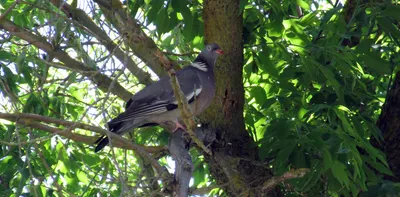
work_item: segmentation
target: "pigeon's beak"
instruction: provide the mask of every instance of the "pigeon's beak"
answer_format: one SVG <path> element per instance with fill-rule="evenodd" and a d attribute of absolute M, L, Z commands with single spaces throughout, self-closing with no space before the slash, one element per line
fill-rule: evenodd
<path fill-rule="evenodd" d="M 218 49 L 217 48 L 216 53 L 221 55 L 225 53 L 220 49 Z"/>

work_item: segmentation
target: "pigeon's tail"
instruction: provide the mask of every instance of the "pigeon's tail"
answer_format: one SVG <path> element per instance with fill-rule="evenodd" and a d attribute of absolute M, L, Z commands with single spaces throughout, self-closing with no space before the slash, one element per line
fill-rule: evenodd
<path fill-rule="evenodd" d="M 96 145 L 97 143 L 97 145 L 94 151 L 96 153 L 104 148 L 109 142 L 108 136 L 107 138 L 105 135 L 101 136 L 95 143 Z"/>
<path fill-rule="evenodd" d="M 110 131 L 114 133 L 122 135 L 124 130 L 127 130 L 125 122 L 121 122 L 115 123 L 112 121 L 111 121 L 107 123 L 109 131 Z M 108 137 L 106 135 L 102 135 L 98 140 L 96 140 L 94 144 L 98 144 L 97 145 L 95 149 L 95 153 L 96 153 L 101 150 L 107 145 L 108 145 L 109 141 Z"/>
<path fill-rule="evenodd" d="M 146 126 L 152 123 L 143 123 L 141 120 L 140 122 L 136 121 L 132 121 L 116 122 L 111 121 L 107 123 L 109 131 L 119 135 L 123 135 L 124 133 L 130 129 L 135 128 Z M 97 145 L 95 149 L 95 153 L 96 153 L 101 150 L 107 145 L 108 145 L 109 141 L 108 137 L 106 135 L 102 135 L 98 140 L 96 140 L 94 144 L 98 144 Z"/>

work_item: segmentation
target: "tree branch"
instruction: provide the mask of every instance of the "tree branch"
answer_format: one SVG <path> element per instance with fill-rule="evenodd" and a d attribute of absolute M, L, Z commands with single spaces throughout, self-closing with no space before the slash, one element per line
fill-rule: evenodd
<path fill-rule="evenodd" d="M 114 54 L 117 59 L 138 79 L 139 83 L 147 85 L 151 84 L 153 82 L 149 73 L 146 72 L 139 68 L 134 61 L 130 58 L 125 58 L 125 54 L 111 39 L 102 29 L 98 27 L 84 11 L 80 9 L 75 9 L 65 2 L 58 0 L 51 0 L 51 3 L 55 6 L 59 8 L 65 13 L 67 17 L 69 17 L 74 20 L 78 24 L 84 26 L 83 30 L 89 30 L 88 33 L 92 35 L 103 44 L 109 52 Z"/>
<path fill-rule="evenodd" d="M 264 182 L 262 189 L 263 193 L 267 193 L 277 186 L 279 184 L 287 180 L 295 178 L 300 178 L 310 171 L 310 169 L 306 168 L 299 168 L 301 169 L 292 170 L 284 173 L 283 175 L 275 177 L 270 178 L 268 181 Z"/>
<path fill-rule="evenodd" d="M 175 178 L 174 191 L 173 196 L 181 197 L 182 196 L 188 196 L 190 179 L 194 168 L 193 163 L 191 157 L 189 153 L 188 146 L 189 143 L 185 140 L 184 135 L 184 130 L 178 129 L 172 136 L 169 141 L 169 145 L 168 148 L 170 153 L 172 157 L 175 161 Z"/>
<path fill-rule="evenodd" d="M 118 0 L 93 0 L 98 4 L 105 15 L 108 21 L 116 28 L 120 35 L 126 36 L 129 46 L 138 57 L 154 72 L 159 76 L 165 75 L 163 68 L 163 63 L 161 59 L 157 58 L 154 54 L 160 51 L 156 44 L 151 38 L 147 36 L 135 19 L 128 15 L 123 7 L 122 3 Z M 168 61 L 168 65 L 176 66 L 176 64 L 165 56 L 163 55 L 164 59 Z"/>
<path fill-rule="evenodd" d="M 109 77 L 92 68 L 90 68 L 70 57 L 66 52 L 59 49 L 55 48 L 49 43 L 43 37 L 37 36 L 19 27 L 11 21 L 7 20 L 2 20 L 4 21 L 0 21 L 0 28 L 6 30 L 11 34 L 24 40 L 40 49 L 45 51 L 51 56 L 55 57 L 59 60 L 64 63 L 64 66 L 82 73 L 85 76 L 92 80 L 103 92 L 107 92 L 108 89 L 112 81 Z M 115 83 L 113 87 L 111 92 L 126 101 L 128 101 L 133 95 L 129 92 L 118 83 Z"/>
<path fill-rule="evenodd" d="M 49 132 L 54 134 L 58 134 L 64 137 L 80 142 L 91 145 L 97 140 L 97 137 L 94 137 L 73 133 L 69 131 L 78 128 L 96 132 L 102 134 L 107 134 L 108 131 L 99 127 L 89 125 L 81 123 L 62 120 L 57 119 L 49 117 L 41 116 L 36 114 L 22 113 L 13 114 L 3 113 L 0 112 L 0 118 L 21 124 L 27 126 Z M 114 134 L 112 137 L 114 147 L 137 151 L 136 148 L 139 147 L 149 153 L 157 153 L 161 152 L 166 151 L 165 147 L 155 146 L 144 146 L 136 144 L 132 146 L 130 141 L 118 135 Z M 69 128 L 69 130 L 64 130 L 39 123 L 37 122 L 43 122 L 47 124 L 54 124 L 64 126 Z M 34 142 L 39 140 L 31 140 Z M 13 145 L 11 142 L 9 145 Z"/>
<path fill-rule="evenodd" d="M 49 120 L 51 124 L 51 122 L 55 122 L 62 123 L 62 125 L 69 125 L 72 123 L 68 121 L 57 120 L 33 114 L 12 114 L 0 113 L 0 118 L 3 119 L 8 120 L 17 124 L 23 125 L 51 133 L 55 135 L 59 135 L 78 142 L 82 142 L 91 145 L 97 140 L 97 137 L 91 137 L 84 135 L 73 133 L 71 131 L 78 127 L 72 126 L 68 127 L 62 130 L 57 128 L 40 123 L 36 122 L 36 119 L 41 120 Z M 147 148 L 137 144 L 135 144 L 124 138 L 114 133 L 104 130 L 102 131 L 109 136 L 110 136 L 110 140 L 113 140 L 113 146 L 122 148 L 132 150 L 151 164 L 158 174 L 160 179 L 164 181 L 166 185 L 170 185 L 172 178 L 165 167 L 161 166 L 156 159 L 153 158 L 148 152 L 155 151 L 166 151 L 164 147 L 157 147 Z M 85 128 L 93 128 L 93 126 L 84 126 L 80 123 L 75 123 Z M 100 131 L 98 128 L 95 130 Z"/>

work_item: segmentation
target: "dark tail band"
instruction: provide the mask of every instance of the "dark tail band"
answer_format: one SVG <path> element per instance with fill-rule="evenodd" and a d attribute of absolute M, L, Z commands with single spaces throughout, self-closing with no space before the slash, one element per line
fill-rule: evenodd
<path fill-rule="evenodd" d="M 107 137 L 103 135 L 103 136 L 100 137 L 95 143 L 96 145 L 97 143 L 97 145 L 94 152 L 96 153 L 104 148 L 109 142 L 109 141 L 108 137 Z"/>

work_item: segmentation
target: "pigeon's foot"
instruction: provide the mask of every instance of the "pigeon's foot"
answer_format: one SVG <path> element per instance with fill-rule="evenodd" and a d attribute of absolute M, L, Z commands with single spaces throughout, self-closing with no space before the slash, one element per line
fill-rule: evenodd
<path fill-rule="evenodd" d="M 172 131 L 175 132 L 179 129 L 181 129 L 185 131 L 187 130 L 185 126 L 179 123 L 179 121 L 174 121 L 175 125 L 175 129 Z"/>

